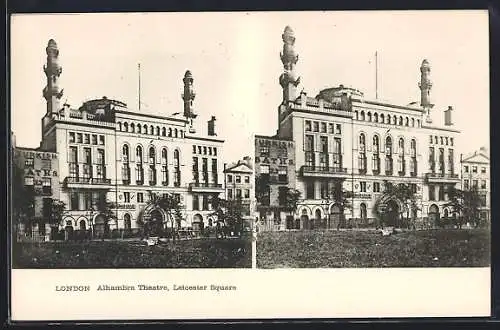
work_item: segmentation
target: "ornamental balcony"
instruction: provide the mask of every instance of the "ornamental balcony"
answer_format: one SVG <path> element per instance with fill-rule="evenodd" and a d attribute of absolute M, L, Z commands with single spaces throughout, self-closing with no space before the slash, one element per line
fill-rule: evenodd
<path fill-rule="evenodd" d="M 428 183 L 456 183 L 460 182 L 459 176 L 458 174 L 450 173 L 434 173 L 430 172 L 432 173 L 426 173 L 425 176 L 425 182 Z"/>
<path fill-rule="evenodd" d="M 111 179 L 103 178 L 94 178 L 72 177 L 66 177 L 64 180 L 64 186 L 67 188 L 101 188 L 108 189 L 113 187 L 111 183 Z"/>
<path fill-rule="evenodd" d="M 189 191 L 196 192 L 224 192 L 224 189 L 222 184 L 217 183 L 197 182 L 191 182 L 193 183 L 189 183 Z"/>
<path fill-rule="evenodd" d="M 336 178 L 334 177 L 343 178 L 348 178 L 347 168 L 339 167 L 330 167 L 314 166 L 310 166 L 306 165 L 302 166 L 300 171 L 304 177 L 329 177 Z"/>

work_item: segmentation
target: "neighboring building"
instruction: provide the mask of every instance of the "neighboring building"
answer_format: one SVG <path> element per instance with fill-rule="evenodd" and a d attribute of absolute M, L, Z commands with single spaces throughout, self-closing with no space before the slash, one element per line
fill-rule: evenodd
<path fill-rule="evenodd" d="M 14 151 L 14 157 L 13 162 L 15 166 L 23 171 L 23 182 L 25 189 L 30 190 L 33 197 L 34 208 L 34 212 L 31 216 L 33 221 L 25 224 L 20 224 L 19 233 L 24 234 L 33 238 L 46 240 L 50 235 L 50 229 L 49 220 L 52 201 L 59 199 L 60 195 L 59 175 L 58 164 L 58 157 L 56 153 L 45 151 L 39 149 L 16 147 Z"/>
<path fill-rule="evenodd" d="M 480 196 L 481 201 L 480 216 L 483 221 L 489 221 L 490 219 L 491 202 L 490 195 L 491 188 L 490 177 L 490 162 L 488 150 L 484 147 L 479 149 L 479 150 L 467 155 L 462 156 L 461 163 L 462 190 L 468 190 L 474 187 L 476 187 Z"/>
<path fill-rule="evenodd" d="M 288 189 L 294 189 L 296 182 L 295 159 L 295 144 L 292 140 L 256 135 L 255 138 L 255 157 L 256 191 L 258 203 L 257 206 L 257 211 L 259 215 L 259 222 L 261 230 L 268 230 L 276 228 L 286 228 L 285 221 L 293 221 L 288 211 L 284 209 L 285 205 L 285 197 Z M 294 225 L 289 223 L 289 227 Z"/>
<path fill-rule="evenodd" d="M 226 163 L 224 172 L 225 178 L 226 200 L 241 200 L 243 211 L 243 219 L 246 220 L 249 226 L 253 223 L 254 215 L 255 198 L 254 181 L 254 166 L 251 157 L 247 156 L 235 163 L 227 164 Z"/>
<path fill-rule="evenodd" d="M 420 68 L 421 78 L 419 85 L 421 92 L 420 102 L 414 102 L 408 105 L 400 105 L 367 98 L 360 90 L 342 86 L 324 89 L 315 97 L 308 97 L 305 92 L 296 93 L 300 79 L 295 71 L 298 56 L 294 48 L 295 37 L 291 27 L 286 27 L 282 36 L 284 44 L 281 59 L 285 69 L 279 80 L 283 90 L 283 99 L 278 108 L 278 130 L 275 138 L 294 142 L 294 166 L 293 181 L 288 185 L 301 191 L 302 197 L 293 222 L 288 220 L 286 228 L 304 229 L 322 226 L 330 228 L 346 225 L 346 222 L 367 224 L 374 221 L 374 208 L 378 200 L 387 209 L 391 210 L 389 223 L 396 220 L 403 205 L 395 198 L 382 197 L 384 180 L 392 184 L 407 183 L 414 192 L 421 210 L 414 217 L 433 223 L 450 212 L 442 206 L 446 203 L 446 188 L 460 183 L 456 149 L 459 131 L 452 127 L 452 106 L 444 111 L 444 125 L 434 125 L 432 118 L 435 111 L 430 99 L 431 82 L 429 61 L 424 60 Z M 334 202 L 331 193 L 336 190 L 353 191 L 352 210 Z M 256 154 L 259 145 L 257 141 L 266 137 L 258 136 L 256 140 Z"/>
<path fill-rule="evenodd" d="M 42 139 L 40 148 L 57 156 L 59 170 L 53 182 L 61 185 L 60 198 L 68 206 L 61 225 L 68 230 L 86 230 L 92 227 L 97 237 L 115 229 L 133 230 L 138 227 L 138 220 L 146 221 L 152 218 L 160 218 L 170 227 L 174 223 L 163 210 L 149 207 L 147 203 L 151 195 L 175 194 L 183 206 L 182 228 L 200 228 L 211 223 L 209 217 L 212 212 L 211 201 L 214 195 L 224 194 L 223 177 L 223 140 L 216 137 L 215 116 L 207 123 L 208 134 L 202 134 L 194 129 L 195 114 L 193 108 L 195 93 L 193 89 L 193 77 L 190 71 L 186 71 L 183 81 L 184 85 L 184 112 L 179 116 L 159 116 L 131 110 L 122 102 L 104 98 L 84 102 L 79 108 L 72 108 L 67 104 L 59 105 L 63 93 L 59 86 L 59 80 L 62 70 L 58 62 L 59 51 L 56 43 L 51 38 L 46 49 L 48 62 L 44 68 L 48 83 L 43 92 L 47 105 L 47 110 L 42 120 Z M 96 207 L 100 201 L 107 201 L 116 204 L 117 221 L 108 221 Z M 168 114 L 174 111 L 166 110 Z"/>

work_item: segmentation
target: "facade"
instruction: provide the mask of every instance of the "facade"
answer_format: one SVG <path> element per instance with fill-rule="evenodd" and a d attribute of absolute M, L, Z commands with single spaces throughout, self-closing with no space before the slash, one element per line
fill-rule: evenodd
<path fill-rule="evenodd" d="M 258 196 L 257 210 L 259 219 L 259 226 L 260 230 L 267 230 L 285 228 L 285 221 L 291 222 L 290 214 L 285 209 L 285 195 L 288 189 L 294 189 L 296 182 L 295 157 L 295 145 L 294 141 L 275 136 L 271 137 L 255 135 L 255 155 L 256 193 Z"/>
<path fill-rule="evenodd" d="M 432 84 L 430 77 L 431 67 L 426 59 L 421 64 L 420 101 L 402 105 L 367 98 L 361 91 L 341 85 L 320 91 L 315 97 L 309 97 L 305 91 L 297 93 L 300 78 L 295 71 L 298 55 L 295 49 L 295 37 L 292 29 L 286 26 L 283 36 L 283 51 L 280 56 L 285 70 L 279 79 L 283 92 L 283 99 L 278 108 L 278 127 L 276 138 L 286 141 L 294 141 L 294 163 L 293 186 L 303 194 L 293 222 L 287 221 L 287 229 L 303 229 L 321 227 L 333 228 L 352 223 L 367 224 L 374 221 L 375 206 L 381 204 L 395 219 L 405 206 L 395 198 L 383 196 L 385 181 L 390 184 L 407 183 L 414 192 L 420 209 L 413 216 L 424 222 L 433 223 L 450 212 L 442 206 L 446 203 L 446 188 L 460 183 L 459 166 L 456 149 L 460 132 L 453 127 L 451 106 L 443 112 L 444 125 L 433 124 L 433 117 L 437 114 L 430 99 Z M 345 208 L 333 199 L 334 191 L 350 191 L 353 195 L 350 208 Z M 256 149 L 257 141 L 263 137 L 256 137 Z"/>
<path fill-rule="evenodd" d="M 241 200 L 243 210 L 242 214 L 243 218 L 249 226 L 253 223 L 254 216 L 255 200 L 254 177 L 254 166 L 251 157 L 247 156 L 237 162 L 225 165 L 224 176 L 225 174 L 225 180 L 226 200 Z"/>
<path fill-rule="evenodd" d="M 474 187 L 478 190 L 481 202 L 480 212 L 480 216 L 483 221 L 490 221 L 491 200 L 490 195 L 491 190 L 490 175 L 490 163 L 488 150 L 483 147 L 478 150 L 470 154 L 464 155 L 462 156 L 461 163 L 462 190 L 468 190 Z"/>
<path fill-rule="evenodd" d="M 32 216 L 34 221 L 32 223 L 31 228 L 25 228 L 23 224 L 20 224 L 19 232 L 36 239 L 47 239 L 50 235 L 50 229 L 49 220 L 52 201 L 60 197 L 59 173 L 58 166 L 58 155 L 53 152 L 44 151 L 39 149 L 15 147 L 13 157 L 14 166 L 21 170 L 23 175 L 23 181 L 22 183 L 33 198 L 34 207 Z"/>
<path fill-rule="evenodd" d="M 40 149 L 50 152 L 57 160 L 57 176 L 52 176 L 53 183 L 61 186 L 58 196 L 67 206 L 61 226 L 69 230 L 93 230 L 97 237 L 115 229 L 134 230 L 139 224 L 152 218 L 161 218 L 167 226 L 172 226 L 173 222 L 164 210 L 152 207 L 148 202 L 152 195 L 161 196 L 169 193 L 181 202 L 183 219 L 181 227 L 196 229 L 211 224 L 209 216 L 212 212 L 211 201 L 214 195 L 224 194 L 223 163 L 223 140 L 216 137 L 215 116 L 208 123 L 206 133 L 197 132 L 193 126 L 197 116 L 194 112 L 193 101 L 195 97 L 192 74 L 187 70 L 183 78 L 184 92 L 182 96 L 184 103 L 184 112 L 179 116 L 158 116 L 129 109 L 123 102 L 106 98 L 87 101 L 76 109 L 67 104 L 59 104 L 63 93 L 59 86 L 59 80 L 62 70 L 58 60 L 59 50 L 55 41 L 50 40 L 46 49 L 47 63 L 44 69 L 48 81 L 43 93 L 47 103 L 47 110 L 42 120 L 42 138 Z M 117 220 L 107 220 L 97 206 L 112 202 Z"/>

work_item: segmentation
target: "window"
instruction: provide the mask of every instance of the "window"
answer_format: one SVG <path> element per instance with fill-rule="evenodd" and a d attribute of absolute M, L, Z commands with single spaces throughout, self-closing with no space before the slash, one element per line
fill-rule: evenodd
<path fill-rule="evenodd" d="M 450 146 L 453 146 L 454 144 L 454 139 L 452 138 L 450 138 Z"/>
<path fill-rule="evenodd" d="M 319 132 L 319 122 L 315 122 L 317 121 L 313 122 L 313 128 L 314 132 Z"/>
<path fill-rule="evenodd" d="M 439 185 L 438 188 L 438 197 L 439 201 L 444 201 L 445 199 L 445 189 L 444 185 Z"/>
<path fill-rule="evenodd" d="M 464 172 L 467 173 L 469 172 L 469 166 L 465 165 L 464 166 Z"/>
<path fill-rule="evenodd" d="M 214 147 L 213 150 L 213 155 L 216 156 L 217 156 L 217 148 Z"/>
<path fill-rule="evenodd" d="M 360 182 L 360 191 L 362 192 L 366 192 L 366 182 Z"/>
<path fill-rule="evenodd" d="M 208 147 L 208 153 L 211 157 L 212 153 L 212 147 Z"/>
<path fill-rule="evenodd" d="M 193 204 L 193 210 L 199 210 L 199 199 L 198 195 L 193 195 L 193 200 L 192 198 Z"/>
<path fill-rule="evenodd" d="M 236 199 L 241 199 L 242 195 L 242 190 L 240 189 L 236 189 Z"/>
<path fill-rule="evenodd" d="M 481 180 L 481 189 L 486 189 L 486 180 Z"/>
<path fill-rule="evenodd" d="M 239 175 L 237 175 L 235 179 L 236 184 L 237 183 L 241 183 L 241 176 Z"/>
<path fill-rule="evenodd" d="M 429 194 L 429 199 L 430 201 L 434 201 L 435 199 L 435 187 L 434 185 L 430 185 L 428 186 Z"/>
<path fill-rule="evenodd" d="M 130 192 L 124 192 L 124 202 L 126 203 L 130 203 Z"/>
<path fill-rule="evenodd" d="M 261 173 L 264 174 L 269 174 L 269 165 L 261 165 Z"/>
<path fill-rule="evenodd" d="M 313 181 L 309 181 L 307 182 L 306 183 L 306 198 L 309 199 L 314 199 L 314 183 Z"/>
<path fill-rule="evenodd" d="M 478 180 L 473 180 L 473 188 L 476 188 L 477 190 L 478 186 Z"/>
<path fill-rule="evenodd" d="M 376 193 L 380 192 L 380 183 L 378 182 L 374 182 L 373 185 L 373 192 L 378 192 Z"/>
<path fill-rule="evenodd" d="M 486 167 L 482 167 L 481 169 L 481 173 L 484 174 L 486 173 Z"/>
<path fill-rule="evenodd" d="M 97 164 L 102 165 L 106 164 L 105 163 L 105 153 L 104 149 L 98 149 L 97 158 Z"/>
<path fill-rule="evenodd" d="M 207 148 L 205 145 L 203 148 L 203 154 L 206 155 L 207 153 Z"/>
<path fill-rule="evenodd" d="M 25 167 L 33 167 L 34 165 L 34 159 L 32 158 L 27 158 L 25 161 Z"/>
<path fill-rule="evenodd" d="M 279 206 L 286 206 L 286 199 L 288 188 L 286 187 L 279 187 L 278 194 L 278 198 Z"/>
<path fill-rule="evenodd" d="M 137 193 L 137 202 L 139 203 L 143 203 L 144 201 L 144 194 L 142 193 Z"/>
<path fill-rule="evenodd" d="M 84 134 L 84 143 L 86 144 L 90 144 L 90 135 L 88 134 Z"/>
<path fill-rule="evenodd" d="M 73 132 L 69 132 L 69 141 L 70 143 L 74 143 L 75 141 L 75 133 Z"/>
<path fill-rule="evenodd" d="M 250 191 L 249 189 L 245 189 L 244 192 L 244 198 L 250 198 Z"/>
<path fill-rule="evenodd" d="M 268 156 L 269 156 L 269 147 L 267 146 L 261 146 L 260 148 L 260 152 L 261 156 L 265 157 Z"/>
<path fill-rule="evenodd" d="M 149 163 L 152 165 L 156 164 L 155 163 L 155 151 L 153 147 L 150 147 L 149 152 Z"/>
<path fill-rule="evenodd" d="M 34 184 L 34 178 L 32 177 L 25 177 L 24 182 L 25 185 L 29 186 L 33 186 Z"/>
<path fill-rule="evenodd" d="M 464 190 L 468 190 L 469 188 L 469 181 L 470 180 L 466 179 L 464 181 Z"/>
<path fill-rule="evenodd" d="M 193 147 L 193 154 L 196 154 L 196 146 L 195 145 L 191 146 Z"/>
<path fill-rule="evenodd" d="M 82 133 L 77 133 L 77 143 L 82 143 Z"/>
<path fill-rule="evenodd" d="M 138 163 L 142 163 L 142 148 L 141 146 L 137 146 L 136 151 L 136 162 Z"/>
<path fill-rule="evenodd" d="M 305 131 L 311 131 L 311 121 L 307 120 L 305 122 Z"/>
<path fill-rule="evenodd" d="M 329 123 L 328 126 L 328 133 L 330 134 L 334 134 L 334 125 L 333 123 Z"/>
<path fill-rule="evenodd" d="M 233 181 L 233 175 L 232 174 L 228 174 L 227 177 L 227 179 L 228 183 L 232 183 Z"/>
<path fill-rule="evenodd" d="M 105 145 L 105 139 L 104 135 L 99 135 L 99 145 Z"/>
<path fill-rule="evenodd" d="M 327 131 L 327 126 L 325 122 L 322 122 L 321 125 L 321 133 L 326 133 Z"/>
<path fill-rule="evenodd" d="M 336 134 L 341 134 L 341 124 L 336 124 Z"/>
<path fill-rule="evenodd" d="M 77 192 L 70 192 L 70 209 L 73 210 L 79 210 L 79 197 Z"/>
<path fill-rule="evenodd" d="M 472 169 L 472 173 L 477 173 L 477 166 L 473 166 Z"/>
<path fill-rule="evenodd" d="M 250 183 L 250 176 L 245 176 L 245 183 Z"/>
<path fill-rule="evenodd" d="M 228 189 L 228 199 L 233 199 L 233 190 L 232 189 Z"/>
<path fill-rule="evenodd" d="M 306 138 L 305 143 L 305 151 L 314 151 L 314 136 L 312 135 L 306 135 L 305 138 Z"/>
<path fill-rule="evenodd" d="M 449 138 L 447 137 L 445 137 L 445 145 L 448 145 L 449 141 Z"/>
<path fill-rule="evenodd" d="M 98 135 L 94 134 L 92 136 L 92 143 L 93 145 L 97 145 L 97 136 Z"/>
<path fill-rule="evenodd" d="M 141 133 L 141 129 L 142 127 L 139 123 L 137 126 L 137 133 Z"/>
<path fill-rule="evenodd" d="M 288 181 L 287 178 L 287 167 L 285 166 L 280 166 L 278 170 L 278 181 L 283 183 Z"/>

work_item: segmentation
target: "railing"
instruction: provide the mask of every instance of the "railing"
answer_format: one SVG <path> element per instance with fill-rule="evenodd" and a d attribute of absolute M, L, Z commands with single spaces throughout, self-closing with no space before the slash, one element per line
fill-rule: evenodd
<path fill-rule="evenodd" d="M 189 184 L 190 189 L 191 188 L 195 187 L 204 188 L 222 188 L 222 184 L 215 183 L 197 182 L 193 182 Z"/>
<path fill-rule="evenodd" d="M 346 174 L 347 172 L 347 168 L 339 167 L 330 167 L 312 166 L 308 166 L 306 165 L 301 167 L 302 172 L 317 173 L 324 173 L 333 174 L 337 173 L 342 174 Z"/>
<path fill-rule="evenodd" d="M 101 178 L 89 178 L 71 177 L 66 177 L 64 181 L 68 184 L 78 184 L 76 183 L 85 184 L 104 184 L 108 185 L 111 184 L 111 179 Z"/>
<path fill-rule="evenodd" d="M 459 175 L 458 174 L 450 173 L 426 173 L 426 178 L 436 178 L 453 179 L 458 179 L 459 177 Z"/>

